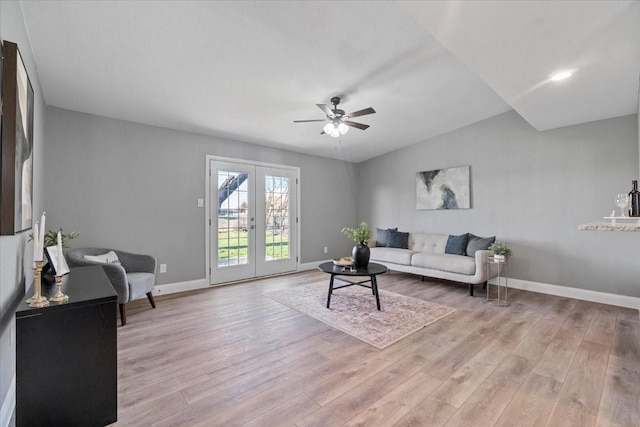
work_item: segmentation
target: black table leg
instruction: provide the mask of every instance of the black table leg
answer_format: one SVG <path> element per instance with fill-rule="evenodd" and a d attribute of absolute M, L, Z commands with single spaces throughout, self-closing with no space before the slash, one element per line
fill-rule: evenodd
<path fill-rule="evenodd" d="M 330 308 L 330 301 L 333 289 L 334 281 L 334 274 L 331 274 L 329 290 L 327 300 L 327 308 Z"/>
<path fill-rule="evenodd" d="M 371 282 L 374 294 L 376 298 L 377 308 L 379 311 L 381 310 L 380 305 L 378 289 L 377 284 L 376 276 L 374 275 L 371 276 Z"/>

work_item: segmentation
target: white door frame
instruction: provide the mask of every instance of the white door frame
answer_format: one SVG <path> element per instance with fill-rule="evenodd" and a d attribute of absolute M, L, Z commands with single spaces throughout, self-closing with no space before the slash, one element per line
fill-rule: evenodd
<path fill-rule="evenodd" d="M 208 286 L 219 286 L 220 284 L 211 285 L 212 268 L 211 261 L 211 228 L 213 225 L 211 219 L 211 181 L 210 177 L 212 172 L 211 167 L 211 162 L 215 161 L 236 163 L 262 167 L 290 170 L 295 172 L 297 184 L 296 187 L 296 214 L 297 220 L 295 225 L 296 229 L 296 253 L 291 255 L 296 258 L 296 271 L 299 270 L 300 263 L 299 258 L 301 237 L 300 228 L 301 219 L 300 210 L 301 199 L 300 196 L 300 168 L 292 166 L 261 162 L 225 157 L 210 155 L 206 155 L 205 162 L 205 219 L 205 275 Z"/>

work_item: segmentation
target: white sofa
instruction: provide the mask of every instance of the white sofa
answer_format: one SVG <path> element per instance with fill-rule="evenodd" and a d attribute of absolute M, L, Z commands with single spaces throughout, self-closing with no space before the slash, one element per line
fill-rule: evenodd
<path fill-rule="evenodd" d="M 419 275 L 466 283 L 469 285 L 469 294 L 473 297 L 474 285 L 479 284 L 486 286 L 487 281 L 497 276 L 497 269 L 490 269 L 488 278 L 486 268 L 486 261 L 492 252 L 488 250 L 477 250 L 474 257 L 460 255 L 446 254 L 445 250 L 449 235 L 421 233 L 409 233 L 409 240 L 408 249 L 404 249 L 384 247 L 376 247 L 376 239 L 370 240 L 370 261 L 385 265 L 388 269 Z"/>

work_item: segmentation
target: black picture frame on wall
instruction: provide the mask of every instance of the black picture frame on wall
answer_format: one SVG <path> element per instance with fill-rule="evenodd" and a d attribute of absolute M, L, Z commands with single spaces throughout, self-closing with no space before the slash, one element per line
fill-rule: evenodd
<path fill-rule="evenodd" d="M 2 92 L 3 102 L 0 149 L 0 235 L 11 235 L 32 228 L 33 162 L 33 132 L 34 110 L 34 92 L 25 66 L 16 43 L 5 40 L 3 44 L 2 85 Z"/>

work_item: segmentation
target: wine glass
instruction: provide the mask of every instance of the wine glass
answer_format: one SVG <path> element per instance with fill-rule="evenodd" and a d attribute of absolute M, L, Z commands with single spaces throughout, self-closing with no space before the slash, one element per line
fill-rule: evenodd
<path fill-rule="evenodd" d="M 629 204 L 629 196 L 630 195 L 621 193 L 616 195 L 616 204 L 621 210 L 621 217 L 626 217 L 625 208 L 630 205 Z"/>

